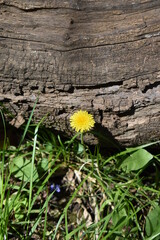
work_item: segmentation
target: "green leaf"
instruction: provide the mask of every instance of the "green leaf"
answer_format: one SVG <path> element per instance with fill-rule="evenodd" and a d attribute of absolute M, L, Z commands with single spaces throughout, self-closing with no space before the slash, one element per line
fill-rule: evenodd
<path fill-rule="evenodd" d="M 19 200 L 15 202 L 15 205 L 13 210 L 14 210 L 15 215 L 15 219 L 18 220 L 22 220 L 24 218 L 25 214 L 25 209 L 27 208 L 28 204 L 28 199 L 23 197 L 22 194 L 20 197 L 22 198 L 18 199 Z"/>
<path fill-rule="evenodd" d="M 14 172 L 14 176 L 22 180 L 24 177 L 24 181 L 26 181 L 30 180 L 31 173 L 31 169 L 32 165 L 31 160 L 25 159 L 21 156 L 19 157 L 17 157 L 13 159 L 12 168 L 11 166 L 10 170 L 13 174 Z M 33 180 L 34 181 L 38 179 L 38 174 L 37 170 L 34 164 L 34 171 L 33 169 L 34 173 Z"/>
<path fill-rule="evenodd" d="M 47 158 L 43 158 L 38 164 L 37 166 L 38 170 L 39 173 L 40 171 L 40 173 L 44 172 L 48 170 L 48 159 Z"/>
<path fill-rule="evenodd" d="M 47 143 L 45 149 L 46 153 L 47 151 L 48 153 L 53 151 L 53 147 L 52 143 L 48 142 Z"/>
<path fill-rule="evenodd" d="M 79 143 L 78 146 L 77 154 L 81 154 L 84 153 L 85 148 L 84 147 L 83 145 Z"/>
<path fill-rule="evenodd" d="M 142 168 L 147 165 L 149 161 L 153 158 L 153 155 L 148 152 L 148 151 L 144 149 L 140 149 L 138 150 L 133 153 L 128 157 L 124 160 L 120 166 L 121 168 L 127 172 L 138 170 Z"/>
<path fill-rule="evenodd" d="M 117 208 L 113 213 L 112 219 L 114 227 L 120 225 L 120 228 L 117 229 L 120 230 L 125 226 L 121 225 L 121 221 L 122 222 L 125 220 L 123 219 L 127 219 L 127 214 L 124 206 L 123 205 L 123 204 Z M 124 221 L 124 225 L 126 224 Z"/>
<path fill-rule="evenodd" d="M 159 239 L 159 236 L 158 238 L 154 238 L 160 235 L 160 207 L 158 206 L 157 206 L 149 212 L 146 218 L 145 230 L 146 232 L 147 237 L 150 237 L 147 239 Z"/>

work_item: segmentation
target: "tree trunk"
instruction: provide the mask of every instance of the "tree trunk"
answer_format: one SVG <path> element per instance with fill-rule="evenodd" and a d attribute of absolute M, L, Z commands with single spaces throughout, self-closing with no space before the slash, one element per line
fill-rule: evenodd
<path fill-rule="evenodd" d="M 39 97 L 34 116 L 34 121 L 39 121 L 45 114 L 50 113 L 43 124 L 71 135 L 71 130 L 69 124 L 69 117 L 75 111 L 81 109 L 86 110 L 93 114 L 97 123 L 96 128 L 111 135 L 121 144 L 125 146 L 140 144 L 159 139 L 160 135 L 160 11 L 160 1 L 148 0 L 75 0 L 71 1 L 45 0 L 0 0 L 0 101 L 15 116 L 11 123 L 19 126 L 29 116 L 37 97 Z M 98 141 L 93 137 L 88 137 L 92 143 Z"/>

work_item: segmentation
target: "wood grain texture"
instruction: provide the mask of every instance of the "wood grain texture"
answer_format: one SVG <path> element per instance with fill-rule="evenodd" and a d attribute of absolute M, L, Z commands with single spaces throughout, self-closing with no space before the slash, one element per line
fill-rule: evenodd
<path fill-rule="evenodd" d="M 159 139 L 160 133 L 159 125 L 160 121 L 160 1 L 138 0 L 96 0 L 78 1 L 38 0 L 33 1 L 27 0 L 0 0 L 0 100 L 15 115 L 15 119 L 22 117 L 26 119 L 30 113 L 36 98 L 39 94 L 39 99 L 35 113 L 35 121 L 39 121 L 48 111 L 49 115 L 45 122 L 46 125 L 70 134 L 69 117 L 76 109 L 84 109 L 94 114 L 97 124 L 107 130 L 121 145 L 130 145 L 139 144 Z M 93 136 L 89 138 L 91 142 L 96 142 Z"/>

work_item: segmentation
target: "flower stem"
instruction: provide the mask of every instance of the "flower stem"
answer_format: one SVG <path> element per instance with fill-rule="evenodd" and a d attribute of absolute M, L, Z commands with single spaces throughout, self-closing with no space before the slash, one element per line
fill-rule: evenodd
<path fill-rule="evenodd" d="M 83 132 L 81 132 L 81 144 L 84 145 L 83 138 Z"/>
<path fill-rule="evenodd" d="M 84 143 L 83 136 L 83 132 L 81 132 L 81 144 L 83 148 L 83 157 L 87 159 L 86 147 Z"/>

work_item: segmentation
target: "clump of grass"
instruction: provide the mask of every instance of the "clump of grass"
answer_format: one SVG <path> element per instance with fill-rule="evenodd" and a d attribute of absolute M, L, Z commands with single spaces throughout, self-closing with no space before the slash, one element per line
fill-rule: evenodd
<path fill-rule="evenodd" d="M 155 143 L 158 147 L 160 142 L 152 143 L 132 148 L 128 148 L 114 155 L 106 157 L 101 154 L 100 147 L 96 146 L 93 152 L 83 142 L 83 136 L 81 132 L 76 134 L 72 139 L 62 141 L 60 137 L 55 135 L 49 130 L 41 130 L 40 126 L 43 120 L 35 126 L 31 124 L 33 114 L 33 110 L 26 126 L 18 148 L 8 145 L 5 133 L 3 149 L 0 152 L 0 233 L 0 240 L 9 239 L 82 239 L 91 239 L 95 240 L 108 239 L 145 239 L 149 240 L 154 239 L 159 239 L 160 235 L 160 223 L 159 219 L 160 209 L 159 203 L 160 187 L 159 182 L 160 160 L 160 154 L 153 154 L 147 148 Z M 33 137 L 28 140 L 25 135 L 31 132 L 31 128 L 35 130 L 29 135 Z M 79 133 L 81 136 L 81 143 L 76 138 Z M 2 114 L 4 129 L 5 131 L 5 122 Z"/>

